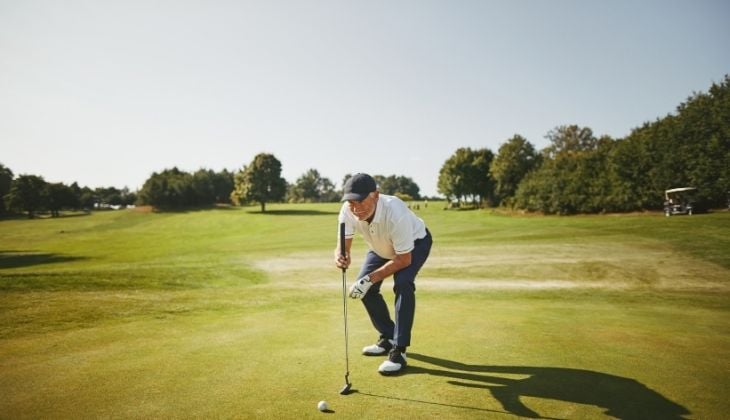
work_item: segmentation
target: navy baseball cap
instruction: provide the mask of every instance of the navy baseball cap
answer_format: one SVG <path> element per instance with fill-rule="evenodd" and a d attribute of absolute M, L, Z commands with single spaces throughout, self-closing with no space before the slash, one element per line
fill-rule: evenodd
<path fill-rule="evenodd" d="M 376 191 L 377 187 L 374 179 L 370 175 L 362 173 L 358 173 L 348 179 L 343 188 L 343 197 L 341 201 L 346 201 L 350 200 L 361 201 L 365 199 L 372 192 Z"/>

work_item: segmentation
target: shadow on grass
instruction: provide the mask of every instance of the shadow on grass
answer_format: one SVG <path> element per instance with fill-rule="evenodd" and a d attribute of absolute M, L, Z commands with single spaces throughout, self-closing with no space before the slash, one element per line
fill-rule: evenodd
<path fill-rule="evenodd" d="M 221 204 L 221 205 L 190 206 L 169 207 L 167 206 L 160 207 L 142 206 L 131 210 L 135 211 L 146 212 L 159 213 L 182 214 L 205 212 L 230 211 L 239 209 L 239 207 Z M 118 211 L 116 210 L 107 210 L 110 211 Z"/>
<path fill-rule="evenodd" d="M 421 404 L 425 404 L 434 406 L 456 408 L 461 409 L 478 411 L 496 413 L 507 414 L 511 413 L 504 411 L 493 410 L 482 408 L 477 407 L 460 405 L 437 402 L 408 398 L 403 398 L 384 395 L 370 393 L 354 390 L 353 393 L 358 393 L 361 395 L 398 401 L 402 401 L 413 402 Z M 557 418 L 552 420 L 558 420 Z"/>
<path fill-rule="evenodd" d="M 49 213 L 45 212 L 35 213 L 31 219 L 27 214 L 21 214 L 17 213 L 7 214 L 0 215 L 0 222 L 7 220 L 43 220 L 47 219 L 50 220 L 71 218 L 91 216 L 89 215 L 93 214 L 89 211 L 74 211 L 71 210 L 67 211 L 62 211 L 59 215 L 54 217 Z"/>
<path fill-rule="evenodd" d="M 45 264 L 60 263 L 85 259 L 85 257 L 66 256 L 52 253 L 41 253 L 29 251 L 0 251 L 0 269 L 16 268 L 32 266 Z"/>
<path fill-rule="evenodd" d="M 55 217 L 46 216 L 48 217 L 46 218 L 55 219 L 64 218 L 69 218 L 86 217 L 90 216 L 93 214 L 89 211 L 86 212 L 80 211 L 76 212 L 61 212 L 59 216 Z"/>
<path fill-rule="evenodd" d="M 443 369 L 415 366 L 408 366 L 408 374 L 425 374 L 450 378 L 448 383 L 457 386 L 488 390 L 507 412 L 517 416 L 529 418 L 545 418 L 521 402 L 519 397 L 534 397 L 595 406 L 605 409 L 605 414 L 622 419 L 635 419 L 660 418 L 666 420 L 678 420 L 691 413 L 686 408 L 670 400 L 639 382 L 632 379 L 588 370 L 546 367 L 470 365 L 415 353 L 407 353 L 410 359 L 434 365 Z M 525 376 L 522 380 L 498 375 L 516 375 Z"/>

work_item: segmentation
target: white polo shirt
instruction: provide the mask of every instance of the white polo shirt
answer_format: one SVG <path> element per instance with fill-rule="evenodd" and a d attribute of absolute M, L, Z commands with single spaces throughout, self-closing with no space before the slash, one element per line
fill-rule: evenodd
<path fill-rule="evenodd" d="M 424 221 L 415 215 L 402 200 L 394 196 L 380 194 L 372 223 L 358 220 L 351 211 L 347 202 L 343 203 L 339 216 L 339 223 L 345 223 L 345 235 L 346 239 L 353 238 L 356 231 L 361 234 L 372 251 L 382 258 L 392 260 L 398 254 L 404 254 L 413 251 L 415 240 L 424 238 L 426 234 L 426 227 Z"/>

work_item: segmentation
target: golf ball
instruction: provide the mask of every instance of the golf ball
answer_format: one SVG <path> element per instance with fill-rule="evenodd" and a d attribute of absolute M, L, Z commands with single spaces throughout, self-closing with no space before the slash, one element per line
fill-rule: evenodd
<path fill-rule="evenodd" d="M 318 410 L 323 412 L 328 410 L 329 408 L 329 407 L 327 402 L 323 400 L 324 401 L 320 401 L 317 406 Z"/>

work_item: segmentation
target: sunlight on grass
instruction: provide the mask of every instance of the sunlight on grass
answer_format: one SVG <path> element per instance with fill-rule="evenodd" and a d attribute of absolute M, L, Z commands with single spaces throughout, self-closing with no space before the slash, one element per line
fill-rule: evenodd
<path fill-rule="evenodd" d="M 445 212 L 436 202 L 419 211 L 433 233 L 436 246 L 417 283 L 419 297 L 409 375 L 384 379 L 375 372 L 380 360 L 358 356 L 359 348 L 377 339 L 359 302 L 349 301 L 351 378 L 359 392 L 345 398 L 336 394 L 343 382 L 344 364 L 341 273 L 332 266 L 338 203 L 301 205 L 270 205 L 265 215 L 253 207 L 170 213 L 110 212 L 56 219 L 0 221 L 0 413 L 11 418 L 160 417 L 219 418 L 321 418 L 315 402 L 327 398 L 340 418 L 384 418 L 395 410 L 420 418 L 503 418 L 531 413 L 555 418 L 602 418 L 612 413 L 659 414 L 663 418 L 720 418 L 728 411 L 730 324 L 727 301 L 730 294 L 730 213 L 667 219 L 658 215 L 554 217 L 512 216 L 486 211 Z M 360 264 L 365 249 L 360 239 L 354 245 L 353 263 Z M 633 404 L 625 408 L 612 395 L 618 395 Z M 601 382 L 593 388 L 579 385 L 586 380 Z M 393 298 L 389 286 L 384 288 L 387 302 Z"/>

